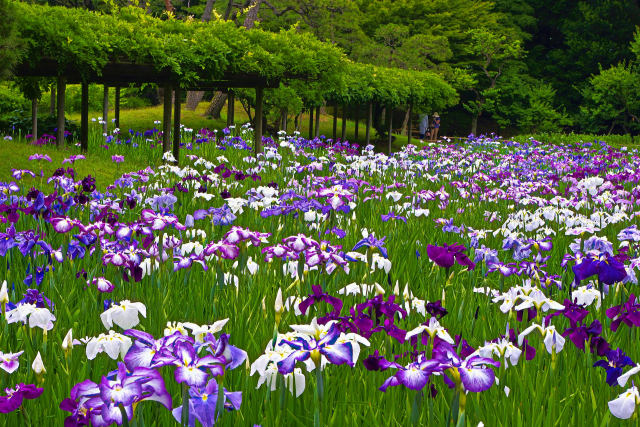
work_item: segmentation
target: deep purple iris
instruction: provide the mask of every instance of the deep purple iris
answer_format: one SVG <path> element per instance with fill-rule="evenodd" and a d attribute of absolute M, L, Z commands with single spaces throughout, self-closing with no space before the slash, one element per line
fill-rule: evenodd
<path fill-rule="evenodd" d="M 325 302 L 330 305 L 331 305 L 333 309 L 332 314 L 336 316 L 339 315 L 343 305 L 343 301 L 338 298 L 323 292 L 322 287 L 318 285 L 312 285 L 312 289 L 313 293 L 311 294 L 304 300 L 299 304 L 299 308 L 302 313 L 306 314 L 308 308 L 312 305 L 319 302 Z"/>
<path fill-rule="evenodd" d="M 445 243 L 442 247 L 430 245 L 427 246 L 427 253 L 430 259 L 441 267 L 448 269 L 452 267 L 456 262 L 461 265 L 468 267 L 469 271 L 475 269 L 475 263 L 469 259 L 469 257 L 464 253 L 466 250 L 465 246 L 454 243 L 452 246 Z"/>
<path fill-rule="evenodd" d="M 601 367 L 605 369 L 607 376 L 606 380 L 607 384 L 613 387 L 618 385 L 617 380 L 620 375 L 622 375 L 623 370 L 621 369 L 625 366 L 631 366 L 635 363 L 619 348 L 615 350 L 609 350 L 606 355 L 607 360 L 600 360 L 594 363 L 594 367 Z"/>
<path fill-rule="evenodd" d="M 580 263 L 573 266 L 572 269 L 578 282 L 592 276 L 597 275 L 600 282 L 607 285 L 611 285 L 617 282 L 624 280 L 627 275 L 624 265 L 606 252 L 597 257 L 589 256 L 582 259 Z"/>
<path fill-rule="evenodd" d="M 623 321 L 627 326 L 631 327 L 635 326 L 640 327 L 640 303 L 636 303 L 636 296 L 632 293 L 626 303 L 606 309 L 606 316 L 613 320 L 611 324 L 611 330 L 615 332 Z"/>

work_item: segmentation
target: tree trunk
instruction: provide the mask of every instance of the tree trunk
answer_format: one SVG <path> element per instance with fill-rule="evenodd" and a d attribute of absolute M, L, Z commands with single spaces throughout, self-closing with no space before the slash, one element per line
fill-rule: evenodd
<path fill-rule="evenodd" d="M 246 29 L 250 29 L 254 27 L 255 21 L 257 20 L 260 7 L 263 0 L 252 0 L 250 5 L 249 5 L 247 14 L 243 23 L 243 25 Z"/>
<path fill-rule="evenodd" d="M 287 131 L 287 110 L 288 109 L 284 108 L 280 111 L 280 130 Z"/>
<path fill-rule="evenodd" d="M 316 138 L 319 137 L 320 117 L 320 107 L 318 107 L 316 108 L 315 127 L 315 136 Z"/>
<path fill-rule="evenodd" d="M 300 130 L 299 125 L 300 113 L 298 113 L 294 118 L 294 129 L 297 133 Z"/>
<path fill-rule="evenodd" d="M 407 110 L 403 121 L 401 129 L 400 134 L 405 135 L 407 131 L 407 128 L 410 117 L 410 110 Z"/>
<path fill-rule="evenodd" d="M 479 115 L 475 114 L 472 118 L 471 131 L 471 135 L 472 133 L 475 137 L 477 131 L 477 127 Z"/>
<path fill-rule="evenodd" d="M 309 124 L 308 135 L 308 139 L 313 139 L 313 123 L 314 125 L 313 118 L 313 107 L 310 107 L 309 110 Z"/>
<path fill-rule="evenodd" d="M 32 100 L 32 141 L 34 142 L 38 140 L 38 99 L 34 98 Z"/>
<path fill-rule="evenodd" d="M 204 115 L 205 116 L 209 116 L 215 119 L 220 119 L 220 114 L 227 98 L 227 94 L 219 91 L 217 91 L 214 96 Z"/>

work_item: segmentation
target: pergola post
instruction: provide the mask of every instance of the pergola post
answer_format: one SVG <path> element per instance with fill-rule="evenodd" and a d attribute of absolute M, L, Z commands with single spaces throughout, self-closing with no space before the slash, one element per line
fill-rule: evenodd
<path fill-rule="evenodd" d="M 388 112 L 388 154 L 391 155 L 392 145 L 392 126 L 393 110 L 392 106 L 387 108 Z"/>
<path fill-rule="evenodd" d="M 180 99 L 181 93 L 180 86 L 176 84 L 174 91 L 174 111 L 173 134 L 173 155 L 177 163 L 179 162 L 180 141 L 181 137 L 180 127 L 181 113 L 181 106 Z"/>
<path fill-rule="evenodd" d="M 354 140 L 357 140 L 359 135 L 359 109 L 360 111 L 359 105 L 356 105 L 355 108 L 354 112 L 355 126 L 355 133 Z"/>
<path fill-rule="evenodd" d="M 35 96 L 31 101 L 32 101 L 32 134 L 32 141 L 37 141 L 38 137 L 38 100 Z"/>
<path fill-rule="evenodd" d="M 315 126 L 315 137 L 319 137 L 320 117 L 320 107 L 316 107 Z"/>
<path fill-rule="evenodd" d="M 163 154 L 170 151 L 171 145 L 171 141 L 170 137 L 171 133 L 172 106 L 172 88 L 169 84 L 164 86 L 163 109 Z"/>
<path fill-rule="evenodd" d="M 412 103 L 409 104 L 408 117 L 409 115 L 408 122 L 408 144 L 411 144 L 412 140 L 412 134 L 413 130 L 412 121 Z"/>
<path fill-rule="evenodd" d="M 370 144 L 370 131 L 372 122 L 373 114 L 373 103 L 374 102 L 370 101 L 368 107 L 368 112 L 366 126 L 366 145 Z"/>
<path fill-rule="evenodd" d="M 346 105 L 343 104 L 342 109 L 342 119 L 341 136 L 341 140 L 345 142 L 346 136 L 347 114 L 347 110 Z"/>
<path fill-rule="evenodd" d="M 65 124 L 65 116 L 64 112 L 65 102 L 65 96 L 66 84 L 64 76 L 58 76 L 57 81 L 57 127 L 56 144 L 59 148 L 64 144 Z"/>
<path fill-rule="evenodd" d="M 261 87 L 257 87 L 256 90 L 255 126 L 254 135 L 255 133 L 255 154 L 262 153 L 263 149 L 262 145 L 263 127 L 263 101 L 264 89 Z"/>
<path fill-rule="evenodd" d="M 313 111 L 314 111 L 313 107 L 310 107 L 309 110 L 309 128 L 308 139 L 312 139 L 313 137 L 313 127 L 314 123 L 313 118 Z"/>
<path fill-rule="evenodd" d="M 231 127 L 234 123 L 235 103 L 235 97 L 234 92 L 230 90 L 228 93 L 227 102 L 227 127 Z"/>
<path fill-rule="evenodd" d="M 103 98 L 103 109 L 102 113 L 103 119 L 103 134 L 108 132 L 108 120 L 109 98 L 109 87 L 108 85 L 104 85 Z"/>
<path fill-rule="evenodd" d="M 115 127 L 119 129 L 120 127 L 120 92 L 121 88 L 119 86 L 115 88 L 115 100 L 114 111 Z"/>
<path fill-rule="evenodd" d="M 53 116 L 56 112 L 56 86 L 52 84 L 51 87 L 50 106 L 50 115 Z"/>
<path fill-rule="evenodd" d="M 337 103 L 334 104 L 333 113 L 333 130 L 332 137 L 334 141 L 336 140 L 337 136 L 337 123 L 338 107 Z"/>
<path fill-rule="evenodd" d="M 88 86 L 89 86 L 87 81 L 83 81 L 81 84 L 81 121 L 80 138 L 81 150 L 85 153 L 88 149 L 88 117 L 89 113 L 88 108 Z"/>

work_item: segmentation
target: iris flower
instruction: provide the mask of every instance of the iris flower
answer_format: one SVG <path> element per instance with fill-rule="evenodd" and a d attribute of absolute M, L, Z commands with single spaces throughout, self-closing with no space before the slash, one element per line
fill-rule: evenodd
<path fill-rule="evenodd" d="M 608 253 L 603 253 L 596 257 L 591 255 L 585 257 L 578 263 L 573 266 L 572 269 L 578 282 L 592 276 L 597 275 L 600 282 L 607 285 L 611 285 L 625 279 L 627 275 L 624 265 Z"/>
<path fill-rule="evenodd" d="M 219 387 L 216 381 L 212 377 L 204 387 L 191 387 L 189 390 L 190 399 L 189 400 L 189 427 L 195 427 L 196 420 L 204 427 L 212 427 L 217 420 L 216 416 L 218 412 L 216 407 L 218 398 Z M 242 392 L 229 392 L 223 388 L 223 404 L 225 409 L 229 411 L 234 410 L 239 410 L 242 402 Z M 174 417 L 179 423 L 182 418 L 183 405 L 171 410 Z"/>
<path fill-rule="evenodd" d="M 43 393 L 44 389 L 31 384 L 27 385 L 20 383 L 13 388 L 6 388 L 5 390 L 6 396 L 0 396 L 0 413 L 9 413 L 14 411 L 20 407 L 25 399 L 34 399 L 39 397 Z"/>
<path fill-rule="evenodd" d="M 19 356 L 23 354 L 23 351 L 15 353 L 4 353 L 0 351 L 0 368 L 9 374 L 13 373 L 17 370 L 19 366 L 19 362 L 18 360 Z"/>
<path fill-rule="evenodd" d="M 633 362 L 620 348 L 608 351 L 606 355 L 607 360 L 600 360 L 594 363 L 593 367 L 600 367 L 605 369 L 607 375 L 606 380 L 607 384 L 613 387 L 618 384 L 618 379 L 622 374 L 624 366 L 634 366 Z"/>
<path fill-rule="evenodd" d="M 467 249 L 462 245 L 455 243 L 452 245 L 444 244 L 442 247 L 430 245 L 427 246 L 427 253 L 430 259 L 443 268 L 448 269 L 452 267 L 456 262 L 462 266 L 466 266 L 469 270 L 473 270 L 475 267 L 475 263 L 469 259 L 469 257 L 463 252 Z"/>
<path fill-rule="evenodd" d="M 606 309 L 606 316 L 613 320 L 611 324 L 611 330 L 615 332 L 617 330 L 621 323 L 625 323 L 627 326 L 631 327 L 635 326 L 640 328 L 640 303 L 636 303 L 636 296 L 632 293 L 626 303 Z"/>
<path fill-rule="evenodd" d="M 316 368 L 320 369 L 321 356 L 324 356 L 331 363 L 336 365 L 345 364 L 353 366 L 353 348 L 351 342 L 339 343 L 340 332 L 335 324 L 331 324 L 326 334 L 321 338 L 318 333 L 307 339 L 300 337 L 296 337 L 292 340 L 282 340 L 279 345 L 287 344 L 294 351 L 281 361 L 277 363 L 279 372 L 284 375 L 294 372 L 295 364 L 299 361 L 303 362 L 311 358 L 314 363 Z"/>

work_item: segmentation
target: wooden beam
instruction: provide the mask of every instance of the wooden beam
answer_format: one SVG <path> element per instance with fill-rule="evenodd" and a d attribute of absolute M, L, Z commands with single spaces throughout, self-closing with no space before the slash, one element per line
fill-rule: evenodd
<path fill-rule="evenodd" d="M 320 118 L 320 107 L 316 107 L 315 127 L 315 134 L 314 132 L 315 137 L 319 137 Z"/>
<path fill-rule="evenodd" d="M 181 136 L 180 122 L 181 118 L 181 105 L 180 101 L 181 93 L 180 86 L 176 84 L 174 91 L 174 111 L 173 134 L 173 155 L 175 158 L 177 163 L 179 163 L 180 142 Z"/>
<path fill-rule="evenodd" d="M 227 102 L 227 127 L 232 126 L 235 122 L 234 118 L 235 112 L 235 95 L 233 91 L 229 91 L 228 93 Z"/>
<path fill-rule="evenodd" d="M 108 120 L 109 98 L 109 87 L 108 85 L 104 85 L 103 94 L 103 112 L 102 117 L 103 115 L 103 134 L 108 132 Z"/>
<path fill-rule="evenodd" d="M 115 100 L 114 111 L 115 127 L 119 129 L 120 127 L 120 91 L 121 89 L 118 85 L 115 89 Z"/>
<path fill-rule="evenodd" d="M 169 84 L 164 86 L 163 103 L 163 143 L 162 141 L 163 149 L 163 154 L 171 151 L 171 137 L 170 139 L 171 131 L 172 109 L 172 88 Z"/>
<path fill-rule="evenodd" d="M 88 108 L 88 99 L 89 95 L 88 86 L 89 86 L 88 82 L 83 82 L 81 85 L 81 121 L 80 138 L 81 150 L 86 153 L 88 149 L 88 123 L 89 119 L 88 117 L 89 113 Z"/>
<path fill-rule="evenodd" d="M 409 106 L 408 115 L 409 116 L 408 121 L 408 144 L 411 144 L 412 140 L 412 134 L 413 130 L 412 121 L 412 114 L 413 106 L 410 102 Z"/>
<path fill-rule="evenodd" d="M 255 150 L 256 156 L 258 153 L 262 153 L 263 149 L 262 145 L 263 127 L 263 101 L 264 89 L 261 87 L 256 87 L 256 97 L 255 120 L 254 138 Z"/>
<path fill-rule="evenodd" d="M 38 99 L 34 97 L 31 101 L 32 103 L 32 141 L 34 142 L 38 140 Z"/>
<path fill-rule="evenodd" d="M 374 102 L 370 101 L 368 107 L 368 112 L 366 126 L 366 144 L 369 145 L 370 143 L 370 131 L 372 123 L 373 113 L 373 103 Z"/>
<path fill-rule="evenodd" d="M 346 135 L 347 115 L 347 110 L 346 105 L 343 104 L 342 109 L 342 121 L 341 136 L 341 140 L 344 141 L 346 140 Z"/>
<path fill-rule="evenodd" d="M 393 108 L 391 107 L 387 107 L 388 113 L 388 154 L 391 155 L 392 145 L 392 130 Z"/>
<path fill-rule="evenodd" d="M 65 116 L 64 112 L 65 104 L 65 95 L 66 85 L 64 77 L 58 75 L 57 82 L 57 129 L 56 144 L 59 148 L 64 145 L 65 123 Z"/>

